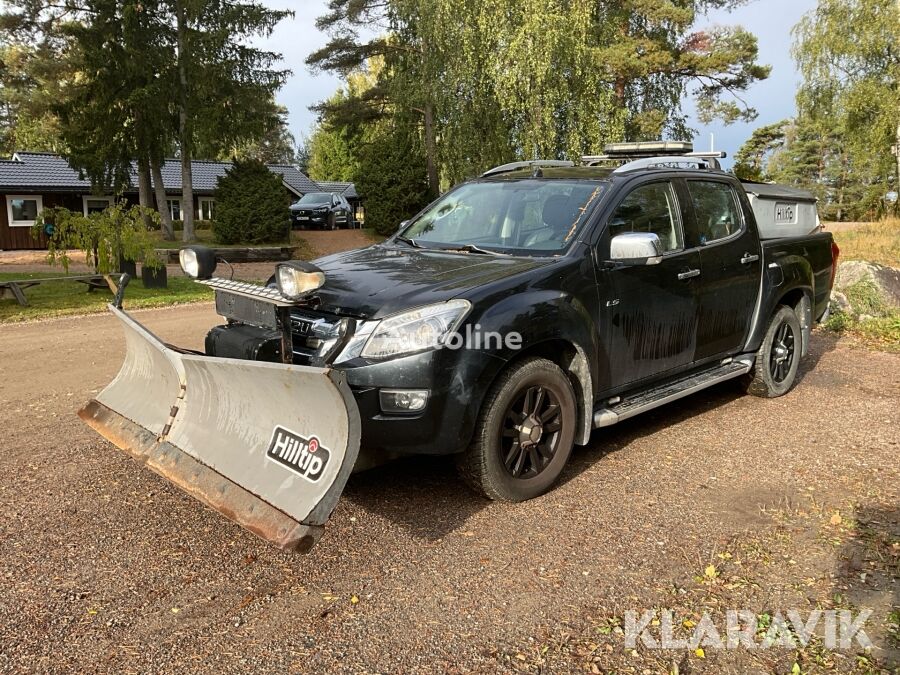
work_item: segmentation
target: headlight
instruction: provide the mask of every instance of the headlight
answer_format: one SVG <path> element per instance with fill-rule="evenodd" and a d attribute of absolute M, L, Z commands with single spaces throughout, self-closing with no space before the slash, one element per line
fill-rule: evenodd
<path fill-rule="evenodd" d="M 276 281 L 281 294 L 291 299 L 295 299 L 322 286 L 325 281 L 325 275 L 320 269 L 310 263 L 299 261 L 294 261 L 278 265 L 276 271 Z"/>
<path fill-rule="evenodd" d="M 207 247 L 199 245 L 193 245 L 184 248 L 179 251 L 179 259 L 180 265 L 185 274 L 194 279 L 210 279 L 215 270 L 217 262 L 216 259 L 215 251 Z"/>
<path fill-rule="evenodd" d="M 471 308 L 471 303 L 461 298 L 423 307 L 386 318 L 379 323 L 370 336 L 361 352 L 361 357 L 376 359 L 416 352 L 439 347 L 450 333 L 456 329 Z"/>

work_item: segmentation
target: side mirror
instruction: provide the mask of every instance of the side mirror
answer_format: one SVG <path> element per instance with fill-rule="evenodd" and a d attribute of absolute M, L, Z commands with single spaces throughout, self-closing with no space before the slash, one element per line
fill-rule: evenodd
<path fill-rule="evenodd" d="M 612 238 L 610 246 L 610 257 L 612 261 L 630 265 L 650 265 L 659 264 L 662 259 L 662 247 L 658 236 L 653 233 L 634 232 L 621 234 Z"/>

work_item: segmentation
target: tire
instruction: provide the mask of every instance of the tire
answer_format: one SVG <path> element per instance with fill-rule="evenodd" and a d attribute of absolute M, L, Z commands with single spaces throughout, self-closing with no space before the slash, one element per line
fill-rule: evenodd
<path fill-rule="evenodd" d="M 559 477 L 567 462 L 573 447 L 577 417 L 576 398 L 571 382 L 557 365 L 547 359 L 531 358 L 511 366 L 502 373 L 487 394 L 478 419 L 472 444 L 456 460 L 461 477 L 476 491 L 492 500 L 519 502 L 534 498 L 549 490 Z M 535 410 L 544 419 L 542 424 L 529 424 L 538 420 Z M 533 415 L 523 414 L 530 409 Z"/>
<path fill-rule="evenodd" d="M 790 390 L 795 381 L 801 355 L 801 329 L 799 320 L 792 307 L 780 306 L 773 316 L 756 357 L 753 369 L 745 376 L 744 383 L 747 393 L 756 396 L 767 398 L 782 396 Z"/>

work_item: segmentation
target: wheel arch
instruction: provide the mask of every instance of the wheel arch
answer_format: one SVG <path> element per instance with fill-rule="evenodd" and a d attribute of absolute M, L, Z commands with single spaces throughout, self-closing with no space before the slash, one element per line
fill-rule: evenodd
<path fill-rule="evenodd" d="M 811 288 L 803 286 L 798 286 L 781 295 L 772 308 L 770 315 L 774 313 L 780 305 L 791 307 L 797 315 L 801 329 L 801 357 L 805 357 L 808 353 L 812 327 L 812 318 L 813 292 Z"/>
<path fill-rule="evenodd" d="M 572 341 L 560 338 L 548 338 L 528 345 L 520 350 L 497 371 L 488 385 L 488 390 L 504 371 L 527 358 L 544 358 L 558 365 L 566 375 L 571 383 L 576 396 L 577 410 L 575 441 L 576 445 L 584 445 L 588 443 L 592 427 L 593 403 L 593 382 L 589 360 L 584 349 Z"/>
<path fill-rule="evenodd" d="M 772 317 L 781 305 L 791 307 L 797 314 L 801 327 L 801 356 L 806 356 L 808 352 L 813 321 L 812 310 L 814 299 L 813 289 L 807 285 L 797 284 L 787 288 L 776 288 L 769 300 L 761 311 L 760 321 L 756 325 L 754 333 L 748 343 L 746 351 L 756 351 L 762 342 Z"/>

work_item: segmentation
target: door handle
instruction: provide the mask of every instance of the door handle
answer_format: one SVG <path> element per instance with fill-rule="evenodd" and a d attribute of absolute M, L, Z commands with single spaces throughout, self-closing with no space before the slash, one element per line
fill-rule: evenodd
<path fill-rule="evenodd" d="M 678 280 L 686 280 L 695 277 L 700 276 L 701 273 L 699 269 L 691 269 L 677 274 Z"/>
<path fill-rule="evenodd" d="M 759 260 L 759 255 L 755 254 L 745 253 L 740 261 L 743 264 L 748 264 Z"/>

